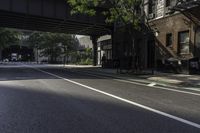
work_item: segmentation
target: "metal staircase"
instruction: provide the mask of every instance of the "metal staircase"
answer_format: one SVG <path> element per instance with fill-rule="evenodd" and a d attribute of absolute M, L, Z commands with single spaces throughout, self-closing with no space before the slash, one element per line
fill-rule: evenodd
<path fill-rule="evenodd" d="M 162 56 L 168 58 L 178 58 L 177 54 L 176 53 L 173 49 L 174 48 L 164 46 L 164 45 L 157 40 L 156 39 L 157 44 L 156 42 L 156 47 L 159 51 L 161 55 Z"/>
<path fill-rule="evenodd" d="M 200 25 L 200 16 L 199 12 L 200 8 L 200 0 L 177 0 L 177 2 L 175 6 L 170 10 L 175 11 L 179 11 L 193 22 L 194 24 L 199 25 Z"/>

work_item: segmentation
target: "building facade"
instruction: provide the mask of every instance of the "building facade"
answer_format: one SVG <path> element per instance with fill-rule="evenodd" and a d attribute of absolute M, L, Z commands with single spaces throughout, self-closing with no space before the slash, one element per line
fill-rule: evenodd
<path fill-rule="evenodd" d="M 197 8 L 196 11 L 200 10 L 199 6 L 194 6 L 186 5 L 185 4 L 186 8 L 183 7 L 184 10 L 178 10 L 176 7 L 180 5 L 179 1 L 175 0 L 145 0 L 144 3 L 144 10 L 146 14 L 147 18 L 147 23 L 151 28 L 154 33 L 155 41 L 155 64 L 157 68 L 162 69 L 162 68 L 166 69 L 166 66 L 172 65 L 173 66 L 174 65 L 174 68 L 178 68 L 179 65 L 183 68 L 189 69 L 189 60 L 194 59 L 192 58 L 197 58 L 197 62 L 198 62 L 198 58 L 200 58 L 200 32 L 198 22 L 199 20 L 195 19 L 196 23 L 194 22 L 193 18 L 189 17 L 190 15 L 187 16 L 188 12 L 189 14 L 193 8 Z M 196 64 L 196 68 L 200 67 L 198 66 L 200 65 Z M 178 72 L 182 70 L 176 70 Z M 176 62 L 175 64 L 172 63 Z"/>
<path fill-rule="evenodd" d="M 97 65 L 102 65 L 102 56 L 105 54 L 107 62 L 106 60 L 106 67 L 111 67 L 112 64 L 110 63 L 112 60 L 112 42 L 111 35 L 106 35 L 99 37 L 97 40 Z M 83 36 L 78 39 L 80 47 L 79 51 L 83 51 L 86 47 L 87 48 L 93 49 L 93 44 L 91 39 L 90 36 Z"/>
<path fill-rule="evenodd" d="M 112 40 L 110 35 L 106 35 L 101 37 L 97 40 L 98 50 L 98 65 L 101 65 L 102 63 L 102 58 L 104 54 L 106 58 L 106 67 L 112 67 L 112 58 L 113 60 L 112 55 Z"/>
<path fill-rule="evenodd" d="M 143 70 L 144 69 L 152 68 L 152 66 L 148 65 L 148 54 L 153 54 L 153 52 L 148 52 L 147 48 L 148 36 L 146 36 L 141 32 L 138 31 L 134 29 L 131 30 L 134 32 L 130 33 L 129 31 L 130 31 L 129 29 L 133 27 L 129 26 L 123 26 L 121 27 L 117 27 L 114 33 L 113 37 L 115 38 L 113 41 L 113 58 L 114 62 L 117 61 L 119 61 L 120 66 L 119 64 L 120 69 L 128 69 L 132 70 L 139 69 Z M 153 55 L 149 55 L 150 58 Z"/>

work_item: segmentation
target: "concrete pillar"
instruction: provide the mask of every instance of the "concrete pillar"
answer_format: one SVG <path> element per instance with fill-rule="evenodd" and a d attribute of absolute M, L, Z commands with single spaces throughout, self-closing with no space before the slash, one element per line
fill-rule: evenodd
<path fill-rule="evenodd" d="M 97 43 L 98 37 L 96 36 L 91 36 L 91 38 L 93 45 L 93 66 L 97 66 L 97 58 L 98 56 L 97 53 L 98 55 L 97 50 Z"/>

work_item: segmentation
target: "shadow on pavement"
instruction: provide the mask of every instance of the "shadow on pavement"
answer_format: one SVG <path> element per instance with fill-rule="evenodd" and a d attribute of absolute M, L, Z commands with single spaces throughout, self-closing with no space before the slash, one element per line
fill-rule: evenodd
<path fill-rule="evenodd" d="M 119 77 L 125 80 L 140 80 L 146 82 L 156 82 L 162 84 L 168 84 L 173 86 L 188 87 L 200 87 L 200 76 L 198 75 L 189 75 L 181 74 L 165 73 L 155 72 L 154 76 L 153 74 L 152 76 L 151 72 L 133 73 L 127 73 L 119 74 L 116 69 L 104 69 L 96 67 L 88 67 L 84 68 L 75 68 L 67 69 L 65 70 L 78 72 L 77 71 L 83 72 L 87 72 L 92 73 L 98 75 L 107 75 L 106 78 L 116 79 L 116 77 Z"/>
<path fill-rule="evenodd" d="M 69 68 L 57 67 L 39 67 L 39 69 L 54 73 L 54 74 L 58 74 L 62 76 L 65 76 L 70 79 L 105 79 L 105 77 L 108 79 L 119 79 L 127 80 L 135 82 L 140 82 L 145 84 L 149 84 L 150 83 L 155 82 L 159 84 L 168 84 L 173 86 L 186 87 L 200 87 L 200 76 L 187 75 L 183 75 L 179 74 L 180 75 L 172 74 L 155 74 L 157 75 L 143 74 L 138 75 L 130 74 L 117 74 L 115 69 L 104 69 L 96 67 L 73 68 Z M 31 68 L 25 67 L 9 68 L 3 67 L 5 68 L 0 68 L 0 81 L 19 80 L 43 79 L 55 79 L 55 77 L 49 76 Z"/>
<path fill-rule="evenodd" d="M 199 131 L 199 130 L 181 123 L 144 110 L 139 108 L 130 106 L 126 104 L 120 104 L 112 99 L 97 99 L 101 97 L 97 95 L 95 100 L 95 97 L 90 97 L 79 94 L 75 95 L 70 94 L 62 90 L 62 93 L 57 93 L 53 90 L 44 89 L 44 90 L 32 87 L 26 88 L 14 86 L 6 85 L 0 85 L 0 132 L 3 133 L 70 133 L 173 133 L 194 133 Z"/>

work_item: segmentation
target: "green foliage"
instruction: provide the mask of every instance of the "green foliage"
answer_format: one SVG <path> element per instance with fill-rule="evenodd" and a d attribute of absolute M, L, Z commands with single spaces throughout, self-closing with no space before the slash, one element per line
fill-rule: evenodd
<path fill-rule="evenodd" d="M 92 63 L 93 60 L 89 58 L 85 59 L 81 59 L 81 61 L 77 64 L 82 65 L 92 65 L 93 61 Z"/>
<path fill-rule="evenodd" d="M 75 53 L 75 56 L 73 57 L 76 57 L 76 62 L 74 63 L 81 65 L 92 65 L 93 61 L 92 56 L 92 49 L 90 48 L 85 48 L 84 51 L 79 52 L 79 51 Z"/>
<path fill-rule="evenodd" d="M 96 12 L 94 8 L 95 7 L 96 7 L 100 4 L 101 0 L 67 0 L 67 1 L 73 8 L 71 12 L 73 13 L 71 14 L 82 13 L 87 14 L 92 16 L 96 14 Z"/>
<path fill-rule="evenodd" d="M 96 9 L 99 7 L 104 7 L 105 11 L 104 9 L 101 13 L 105 15 L 106 17 L 106 22 L 109 23 L 117 22 L 125 25 L 128 24 L 132 24 L 134 28 L 138 28 L 140 20 L 140 10 L 141 0 L 67 0 L 67 1 L 72 8 L 71 13 L 74 14 L 82 13 L 85 14 L 92 16 L 94 16 L 96 13 Z"/>
<path fill-rule="evenodd" d="M 10 44 L 12 43 L 16 43 L 17 44 L 18 43 L 20 39 L 21 33 L 15 30 L 4 28 L 0 28 L 0 49 L 2 49 L 6 47 Z"/>
<path fill-rule="evenodd" d="M 43 36 L 44 34 L 40 32 L 34 32 L 29 36 L 28 41 L 29 45 L 33 48 L 39 48 L 40 45 L 39 45 L 42 41 L 43 40 Z"/>
<path fill-rule="evenodd" d="M 75 36 L 66 34 L 58 33 L 40 32 L 34 32 L 30 35 L 29 40 L 29 42 L 32 47 L 35 48 L 42 50 L 40 57 L 41 56 L 49 56 L 50 58 L 50 62 L 52 63 L 56 62 L 57 58 L 57 57 L 62 56 L 68 56 L 71 51 L 76 51 L 78 47 L 78 45 L 77 40 Z"/>

